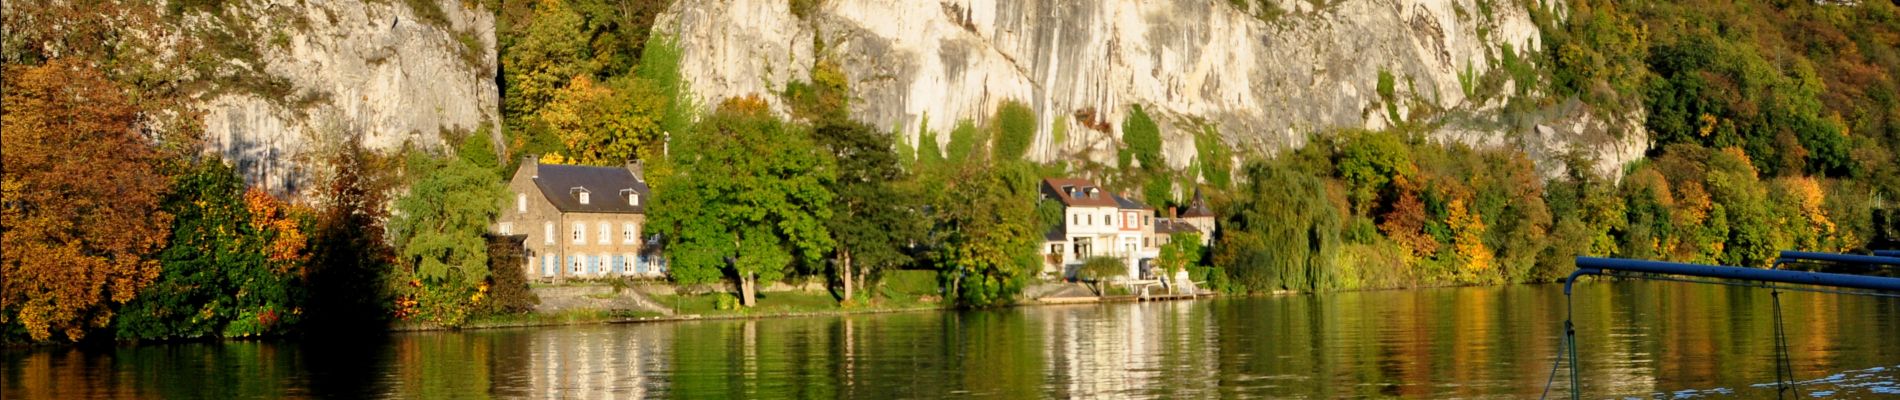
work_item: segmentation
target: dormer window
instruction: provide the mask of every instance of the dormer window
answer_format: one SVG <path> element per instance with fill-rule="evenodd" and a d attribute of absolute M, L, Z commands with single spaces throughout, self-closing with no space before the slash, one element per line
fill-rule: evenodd
<path fill-rule="evenodd" d="M 571 195 L 575 197 L 579 203 L 585 205 L 590 203 L 590 194 L 587 189 L 580 187 L 575 187 L 570 190 Z"/>
<path fill-rule="evenodd" d="M 621 190 L 621 196 L 627 200 L 628 205 L 633 206 L 640 206 L 640 201 L 639 194 L 637 191 L 630 189 Z"/>

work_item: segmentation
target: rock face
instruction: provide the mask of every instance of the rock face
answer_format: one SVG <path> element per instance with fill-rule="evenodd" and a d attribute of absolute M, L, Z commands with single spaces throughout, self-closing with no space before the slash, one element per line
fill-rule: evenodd
<path fill-rule="evenodd" d="M 316 169 L 308 156 L 321 141 L 344 137 L 360 137 L 366 148 L 391 150 L 408 143 L 425 149 L 441 145 L 443 131 L 499 134 L 499 92 L 496 85 L 494 13 L 460 0 L 436 0 L 439 10 L 413 10 L 403 2 L 343 2 L 274 0 L 245 2 L 226 11 L 259 21 L 258 28 L 275 31 L 260 36 L 258 60 L 269 74 L 289 81 L 289 98 L 241 90 L 211 91 L 201 98 L 208 150 L 223 153 L 252 182 L 283 194 L 303 191 Z"/>
<path fill-rule="evenodd" d="M 1120 124 L 1132 105 L 1140 105 L 1163 124 L 1164 153 L 1171 168 L 1186 168 L 1197 155 L 1193 134 L 1214 127 L 1225 146 L 1260 154 L 1303 145 L 1307 134 L 1340 128 L 1383 128 L 1407 121 L 1429 127 L 1433 138 L 1481 144 L 1525 146 L 1542 166 L 1572 146 L 1623 145 L 1637 151 L 1596 151 L 1600 170 L 1609 172 L 1641 153 L 1645 135 L 1612 128 L 1639 124 L 1608 124 L 1582 110 L 1556 110 L 1506 119 L 1496 115 L 1508 99 L 1477 93 L 1475 80 L 1493 75 L 1504 52 L 1540 49 L 1538 30 L 1519 2 L 1472 0 L 1404 0 L 1286 1 L 1244 9 L 1222 0 L 1147 1 L 1043 0 L 1021 1 L 827 0 L 810 10 L 795 14 L 783 0 L 680 1 L 656 22 L 656 32 L 677 36 L 683 48 L 682 73 L 702 105 L 728 97 L 779 92 L 787 81 L 807 79 L 816 60 L 827 57 L 841 67 L 853 87 L 852 115 L 870 124 L 895 129 L 914 144 L 922 128 L 946 133 L 961 119 L 984 119 L 1006 100 L 1019 100 L 1036 110 L 1041 127 L 1029 157 L 1041 161 L 1087 159 L 1108 164 L 1120 147 Z M 1506 82 L 1504 92 L 1512 88 L 1536 83 Z M 1054 133 L 1059 124 L 1067 133 L 1060 142 Z M 1382 94 L 1381 75 L 1390 83 Z"/>

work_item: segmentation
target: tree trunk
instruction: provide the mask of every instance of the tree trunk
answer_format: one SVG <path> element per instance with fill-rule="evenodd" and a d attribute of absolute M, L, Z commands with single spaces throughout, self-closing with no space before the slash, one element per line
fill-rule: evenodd
<path fill-rule="evenodd" d="M 850 302 L 854 300 L 853 293 L 853 284 L 852 259 L 849 250 L 841 250 L 839 253 L 841 272 L 840 277 L 843 287 L 843 294 L 844 302 Z"/>
<path fill-rule="evenodd" d="M 861 290 L 866 290 L 863 278 L 866 274 L 862 269 L 854 269 L 853 274 L 853 278 L 855 281 L 855 286 Z M 874 295 L 867 295 L 868 298 Z"/>
<path fill-rule="evenodd" d="M 741 279 L 740 286 L 742 306 L 749 308 L 755 306 L 755 298 L 756 294 L 755 285 L 756 277 L 750 273 L 741 273 Z"/>

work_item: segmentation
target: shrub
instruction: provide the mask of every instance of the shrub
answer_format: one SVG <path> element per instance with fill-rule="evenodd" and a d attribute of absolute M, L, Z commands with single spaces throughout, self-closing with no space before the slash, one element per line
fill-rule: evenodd
<path fill-rule="evenodd" d="M 998 109 L 994 124 L 996 128 L 995 149 L 996 160 L 1013 160 L 1023 158 L 1035 138 L 1036 130 L 1036 115 L 1028 106 L 1019 101 L 1011 100 L 1003 103 Z"/>

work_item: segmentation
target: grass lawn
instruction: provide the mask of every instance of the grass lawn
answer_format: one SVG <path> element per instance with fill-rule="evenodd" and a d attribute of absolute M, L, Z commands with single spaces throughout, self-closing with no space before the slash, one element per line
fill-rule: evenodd
<path fill-rule="evenodd" d="M 706 316 L 789 314 L 796 313 L 896 310 L 940 307 L 939 303 L 914 296 L 882 292 L 868 303 L 844 306 L 829 292 L 812 292 L 788 291 L 759 293 L 756 306 L 750 309 L 719 310 L 714 306 L 718 297 L 731 295 L 726 293 L 716 293 L 696 295 L 683 295 L 657 294 L 649 295 L 654 301 L 674 309 L 676 314 L 685 315 L 696 314 Z"/>

